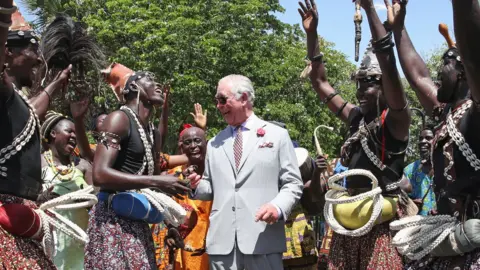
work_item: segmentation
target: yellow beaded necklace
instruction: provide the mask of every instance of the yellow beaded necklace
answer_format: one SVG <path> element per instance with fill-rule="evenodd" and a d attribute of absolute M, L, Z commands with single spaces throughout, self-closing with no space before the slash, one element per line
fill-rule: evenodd
<path fill-rule="evenodd" d="M 55 175 L 61 180 L 69 180 L 73 178 L 73 175 L 75 171 L 75 166 L 73 161 L 70 162 L 72 163 L 66 166 L 64 165 L 55 165 L 55 163 L 53 159 L 53 155 L 51 150 L 49 150 L 43 153 L 48 165 L 52 170 Z"/>

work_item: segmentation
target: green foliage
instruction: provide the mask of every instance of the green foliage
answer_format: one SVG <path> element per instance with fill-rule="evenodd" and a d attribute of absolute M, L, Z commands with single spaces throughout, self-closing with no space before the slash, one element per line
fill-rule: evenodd
<path fill-rule="evenodd" d="M 95 35 L 111 61 L 119 62 L 135 70 L 148 70 L 156 74 L 158 82 L 168 82 L 172 83 L 171 110 L 169 117 L 169 133 L 166 151 L 174 152 L 177 138 L 177 130 L 183 122 L 194 122 L 189 115 L 196 101 L 208 110 L 208 137 L 213 136 L 226 126 L 221 116 L 216 110 L 213 100 L 218 80 L 229 74 L 242 74 L 252 79 L 256 88 L 255 113 L 264 119 L 285 122 L 293 139 L 313 151 L 312 132 L 317 125 L 324 124 L 335 127 L 336 132 L 322 132 L 320 139 L 326 153 L 332 154 L 338 151 L 342 139 L 343 125 L 325 107 L 321 106 L 309 82 L 300 80 L 299 76 L 304 67 L 305 47 L 303 31 L 298 26 L 293 26 L 280 22 L 272 13 L 284 11 L 277 0 L 240 0 L 232 1 L 210 0 L 170 0 L 160 1 L 138 0 L 88 0 L 78 1 L 54 0 L 50 6 L 57 7 L 61 5 L 64 12 L 85 22 L 89 27 L 89 33 Z M 324 41 L 329 80 L 351 100 L 354 88 L 348 77 L 355 67 L 348 62 L 345 55 L 333 49 L 333 44 Z M 92 100 L 96 112 L 103 106 L 112 111 L 116 106 L 116 101 L 107 86 L 103 86 Z M 45 22 L 54 16 L 58 9 L 48 8 L 39 10 Z M 35 10 L 35 1 L 28 0 L 30 9 Z"/>
<path fill-rule="evenodd" d="M 95 36 L 111 61 L 119 62 L 135 70 L 147 70 L 155 73 L 159 82 L 171 84 L 171 111 L 169 117 L 169 131 L 165 152 L 175 153 L 178 128 L 185 122 L 194 123 L 189 113 L 193 111 L 193 104 L 199 102 L 208 112 L 208 138 L 212 137 L 226 126 L 213 101 L 218 80 L 229 74 L 242 74 L 252 79 L 256 90 L 255 113 L 266 120 L 274 120 L 286 123 L 292 138 L 315 154 L 312 139 L 314 128 L 321 124 L 334 127 L 334 132 L 320 130 L 319 139 L 325 153 L 335 157 L 342 143 L 347 127 L 320 103 L 308 80 L 302 80 L 298 77 L 305 66 L 305 36 L 298 25 L 292 26 L 281 22 L 272 14 L 284 11 L 277 0 L 165 0 L 161 1 L 141 0 L 45 0 L 45 7 L 37 10 L 40 28 L 60 10 L 86 23 L 90 34 Z M 348 101 L 355 102 L 355 86 L 349 78 L 355 67 L 344 54 L 334 49 L 334 44 L 321 39 L 330 84 Z M 92 99 L 91 116 L 103 111 L 113 111 L 118 105 L 112 92 L 106 84 L 101 84 L 99 89 L 95 86 L 96 95 Z M 406 84 L 408 98 L 413 107 L 421 108 L 414 93 Z M 36 10 L 36 0 L 25 0 L 30 10 Z M 414 137 L 418 132 L 415 119 L 412 131 Z M 69 110 L 65 105 L 61 110 Z"/>

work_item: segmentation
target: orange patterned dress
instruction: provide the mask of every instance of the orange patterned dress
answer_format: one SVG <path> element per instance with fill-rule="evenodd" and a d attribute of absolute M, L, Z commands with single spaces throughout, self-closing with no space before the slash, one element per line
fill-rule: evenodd
<path fill-rule="evenodd" d="M 197 249 L 204 247 L 207 232 L 209 225 L 209 217 L 212 205 L 212 201 L 205 201 L 193 200 L 185 196 L 181 199 L 174 199 L 179 203 L 192 207 L 197 216 L 197 222 L 191 231 L 184 240 L 185 246 Z M 209 270 L 209 261 L 208 256 L 205 252 L 202 256 L 190 256 L 193 253 L 182 250 L 178 250 L 175 255 L 175 270 Z M 153 236 L 156 250 L 157 265 L 159 270 L 167 269 L 168 263 L 168 249 L 163 242 L 166 235 L 166 226 L 163 224 L 152 225 Z M 168 174 L 173 174 L 177 172 L 182 172 L 183 168 L 180 166 L 169 171 Z"/>

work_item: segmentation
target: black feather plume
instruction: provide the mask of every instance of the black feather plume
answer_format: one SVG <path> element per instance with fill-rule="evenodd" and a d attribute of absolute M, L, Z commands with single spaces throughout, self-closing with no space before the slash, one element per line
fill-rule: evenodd
<path fill-rule="evenodd" d="M 45 62 L 41 71 L 42 76 L 46 76 L 46 83 L 51 81 L 57 73 L 66 68 L 72 63 L 72 81 L 81 81 L 86 79 L 87 72 L 93 72 L 100 77 L 100 70 L 106 66 L 105 56 L 101 49 L 96 43 L 94 38 L 88 35 L 86 28 L 82 23 L 76 22 L 69 16 L 65 14 L 57 14 L 56 18 L 48 25 L 43 34 L 40 49 Z"/>

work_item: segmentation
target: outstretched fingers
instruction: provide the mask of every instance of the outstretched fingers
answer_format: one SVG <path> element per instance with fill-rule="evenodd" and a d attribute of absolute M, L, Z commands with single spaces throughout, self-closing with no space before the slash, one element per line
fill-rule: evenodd
<path fill-rule="evenodd" d="M 299 4 L 304 14 L 306 14 L 308 10 L 304 3 L 303 2 L 299 2 Z"/>

